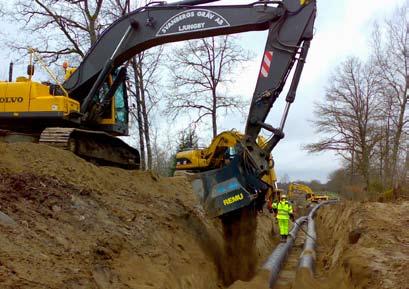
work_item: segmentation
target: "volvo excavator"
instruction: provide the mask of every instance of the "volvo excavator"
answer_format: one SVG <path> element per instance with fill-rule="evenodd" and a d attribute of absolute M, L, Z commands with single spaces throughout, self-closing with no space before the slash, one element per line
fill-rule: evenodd
<path fill-rule="evenodd" d="M 0 82 L 0 127 L 4 139 L 17 134 L 26 136 L 36 141 L 69 149 L 83 157 L 97 162 L 116 165 L 128 168 L 137 168 L 139 164 L 139 153 L 116 137 L 128 134 L 128 113 L 126 89 L 126 65 L 133 56 L 149 48 L 171 42 L 251 31 L 269 30 L 258 79 L 251 103 L 244 134 L 235 139 L 234 153 L 223 165 L 212 162 L 192 179 L 193 186 L 209 216 L 216 217 L 263 202 L 265 192 L 270 188 L 264 177 L 271 172 L 271 151 L 284 136 L 283 131 L 289 109 L 295 98 L 297 88 L 313 35 L 313 30 L 316 13 L 316 0 L 259 1 L 245 5 L 207 5 L 218 0 L 184 0 L 175 3 L 153 2 L 118 19 L 105 30 L 88 52 L 76 70 L 60 86 L 35 82 L 31 80 L 32 68 L 28 71 L 29 77 L 19 77 L 16 82 Z M 287 102 L 279 128 L 266 123 L 267 116 L 282 91 L 288 77 L 292 79 L 286 98 Z M 262 146 L 256 142 L 262 129 L 272 135 Z"/>

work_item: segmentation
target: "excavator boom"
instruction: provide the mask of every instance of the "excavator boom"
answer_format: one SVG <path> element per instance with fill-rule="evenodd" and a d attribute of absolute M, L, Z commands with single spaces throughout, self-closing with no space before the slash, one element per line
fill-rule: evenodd
<path fill-rule="evenodd" d="M 125 117 L 118 128 L 119 118 L 128 107 L 123 106 L 121 111 L 114 111 L 114 107 L 125 100 L 123 89 L 126 77 L 124 70 L 125 63 L 135 55 L 149 48 L 167 43 L 193 39 L 251 31 L 268 30 L 268 36 L 257 83 L 252 99 L 244 136 L 237 139 L 235 147 L 237 153 L 229 163 L 221 168 L 209 166 L 206 171 L 196 175 L 193 181 L 196 191 L 212 216 L 216 216 L 248 206 L 261 196 L 269 187 L 262 179 L 271 172 L 270 153 L 283 136 L 283 129 L 290 105 L 294 100 L 296 91 L 313 34 L 313 28 L 316 12 L 316 0 L 302 0 L 260 1 L 245 5 L 195 6 L 216 1 L 212 0 L 185 0 L 174 3 L 155 2 L 132 12 L 120 18 L 108 27 L 90 49 L 79 66 L 62 85 L 69 97 L 79 109 L 66 112 L 63 117 L 70 122 L 75 119 L 77 127 L 84 130 L 78 131 L 78 141 L 87 140 L 75 149 L 83 149 L 88 152 L 87 146 L 92 145 L 88 140 L 89 129 L 102 130 L 113 134 L 122 135 L 126 132 L 127 120 Z M 276 128 L 265 122 L 268 114 L 283 88 L 295 63 L 296 68 L 293 74 L 289 92 L 286 98 L 287 104 L 280 126 Z M 262 147 L 256 142 L 262 129 L 272 132 L 272 136 Z M 64 130 L 64 142 L 68 144 L 72 134 Z M 46 138 L 54 141 L 55 133 L 49 130 Z M 104 124 L 101 120 L 106 115 L 110 116 L 110 122 Z M 133 152 L 128 150 L 122 153 L 126 160 Z M 54 96 L 49 95 L 49 99 L 53 100 Z M 116 143 L 109 146 L 114 148 Z"/>
<path fill-rule="evenodd" d="M 250 109 L 246 132 L 254 142 L 272 105 L 282 89 L 289 72 L 296 59 L 296 54 L 300 52 L 302 42 L 312 38 L 313 24 L 315 17 L 315 0 L 303 7 L 298 0 L 285 0 L 283 1 L 262 1 L 247 5 L 211 6 L 192 6 L 183 4 L 146 6 L 131 13 L 117 20 L 103 33 L 94 46 L 90 49 L 79 67 L 63 85 L 72 97 L 84 104 L 89 102 L 86 98 L 91 98 L 95 92 L 102 84 L 108 73 L 128 60 L 134 55 L 149 48 L 166 43 L 205 37 L 250 31 L 269 30 L 264 59 Z M 211 1 L 188 1 L 183 3 L 206 3 Z M 87 106 L 82 105 L 83 112 L 89 110 Z"/>

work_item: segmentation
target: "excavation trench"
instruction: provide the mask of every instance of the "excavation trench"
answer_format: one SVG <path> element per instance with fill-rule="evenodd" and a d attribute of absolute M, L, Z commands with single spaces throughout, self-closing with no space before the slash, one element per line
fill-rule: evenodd
<path fill-rule="evenodd" d="M 292 289 L 330 289 L 334 288 L 345 289 L 364 289 L 399 288 L 406 289 L 409 279 L 405 268 L 409 268 L 409 236 L 406 227 L 409 223 L 409 219 L 405 210 L 409 209 L 409 203 L 405 202 L 384 204 L 380 203 L 365 203 L 343 202 L 336 205 L 320 208 L 315 219 L 317 235 L 315 270 L 311 271 L 307 266 L 298 270 Z"/>
<path fill-rule="evenodd" d="M 244 222 L 235 222 L 238 216 L 223 220 L 207 218 L 199 206 L 186 179 L 182 177 L 170 178 L 160 178 L 147 172 L 125 170 L 107 167 L 97 167 L 68 152 L 43 145 L 25 143 L 9 145 L 0 143 L 0 244 L 0 288 L 42 289 L 47 288 L 74 288 L 83 289 L 116 288 L 217 289 L 226 287 L 237 279 L 249 280 L 261 263 L 271 251 L 277 240 L 271 236 L 272 222 L 270 214 L 260 214 L 256 219 L 243 215 Z"/>
<path fill-rule="evenodd" d="M 276 270 L 281 262 L 280 257 L 274 258 L 278 263 L 270 262 L 269 271 L 258 270 L 254 278 L 248 282 L 237 281 L 231 288 L 238 289 L 251 288 L 255 289 L 268 288 L 267 283 L 275 280 L 273 289 L 311 289 L 315 288 L 324 289 L 399 288 L 406 289 L 409 280 L 405 270 L 409 267 L 408 233 L 405 227 L 409 222 L 406 211 L 409 207 L 409 202 L 404 202 L 397 204 L 363 203 L 342 202 L 338 204 L 322 208 L 318 211 L 314 223 L 309 219 L 309 226 L 300 227 L 299 237 L 295 241 L 280 272 L 276 274 Z M 276 255 L 283 246 L 279 245 L 272 255 Z M 316 223 L 315 229 L 310 225 Z"/>
<path fill-rule="evenodd" d="M 271 272 L 259 269 L 278 243 L 271 215 L 267 213 L 259 214 L 256 220 L 243 215 L 244 221 L 236 223 L 237 216 L 229 220 L 208 219 L 200 208 L 185 178 L 160 178 L 148 172 L 129 171 L 107 167 L 97 167 L 66 151 L 35 144 L 0 144 L 0 288 L 9 289 L 103 289 L 107 288 L 174 289 L 267 288 Z M 318 240 L 315 279 L 307 274 L 297 274 L 295 288 L 404 288 L 401 284 L 409 284 L 408 276 L 404 273 L 409 266 L 408 234 L 407 230 L 409 202 L 397 204 L 343 204 L 320 209 L 316 219 Z M 342 286 L 333 286 L 337 280 Z M 320 283 L 314 287 L 317 279 Z"/>

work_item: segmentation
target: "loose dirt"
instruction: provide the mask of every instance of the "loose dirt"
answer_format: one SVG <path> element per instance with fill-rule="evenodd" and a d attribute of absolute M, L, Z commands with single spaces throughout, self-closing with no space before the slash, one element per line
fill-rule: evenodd
<path fill-rule="evenodd" d="M 317 262 L 315 278 L 314 280 L 308 271 L 298 272 L 294 288 L 301 289 L 331 289 L 335 288 L 344 289 L 365 289 L 409 289 L 409 213 L 409 201 L 398 203 L 376 203 L 372 202 L 360 203 L 344 202 L 338 205 L 325 207 L 318 211 L 317 220 L 318 245 L 317 250 Z"/>
<path fill-rule="evenodd" d="M 0 144 L 0 288 L 11 289 L 55 289 L 103 289 L 107 288 L 170 289 L 250 289 L 267 288 L 269 272 L 259 269 L 278 241 L 272 234 L 271 215 L 259 214 L 256 220 L 250 211 L 223 220 L 207 218 L 201 209 L 186 179 L 182 177 L 162 178 L 150 173 L 95 166 L 66 151 L 38 144 Z M 386 288 L 409 289 L 409 202 L 393 203 L 345 203 L 320 209 L 317 216 L 318 245 L 315 279 L 306 271 L 297 273 L 295 283 L 288 287 L 300 289 L 341 289 Z"/>
<path fill-rule="evenodd" d="M 274 247 L 275 238 L 271 237 L 272 222 L 270 216 L 261 214 L 257 217 L 258 225 L 256 230 L 247 231 L 238 243 L 224 242 L 238 232 L 230 231 L 236 224 L 223 227 L 220 220 L 206 218 L 191 190 L 190 184 L 183 177 L 161 178 L 151 173 L 106 167 L 97 167 L 66 151 L 42 145 L 32 144 L 0 144 L 0 252 L 0 288 L 103 288 L 136 288 L 140 289 L 161 288 L 205 289 L 224 288 L 239 278 L 249 281 L 256 269 Z M 255 221 L 249 221 L 255 229 Z"/>
<path fill-rule="evenodd" d="M 337 205 L 325 206 L 318 210 L 316 219 L 317 235 L 317 258 L 314 277 L 308 270 L 295 271 L 297 261 L 293 253 L 300 253 L 303 232 L 299 232 L 300 238 L 295 241 L 296 247 L 289 253 L 289 262 L 284 266 L 277 284 L 274 288 L 313 289 L 409 289 L 409 202 L 403 201 L 398 203 L 383 203 L 369 202 L 361 203 L 343 202 Z M 237 281 L 231 288 L 238 289 L 258 289 L 267 288 L 269 274 L 261 269 L 250 282 Z M 294 282 L 287 282 L 295 276 Z"/>

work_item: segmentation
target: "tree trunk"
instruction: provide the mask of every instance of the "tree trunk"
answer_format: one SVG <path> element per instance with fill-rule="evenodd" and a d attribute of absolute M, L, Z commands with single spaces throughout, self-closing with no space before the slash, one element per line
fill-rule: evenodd
<path fill-rule="evenodd" d="M 214 139 L 217 135 L 217 102 L 216 93 L 215 89 L 213 89 L 212 94 L 213 101 L 212 114 L 212 123 L 213 137 Z"/>
<path fill-rule="evenodd" d="M 403 186 L 401 187 L 407 188 L 408 183 L 409 184 L 408 180 L 409 164 L 409 144 L 407 144 L 406 149 L 406 153 L 404 169 L 403 176 L 402 175 L 403 182 Z M 405 193 L 408 193 L 406 190 Z"/>
<path fill-rule="evenodd" d="M 142 59 L 140 54 L 138 55 L 139 73 L 139 85 L 141 100 L 141 105 L 143 122 L 145 139 L 147 155 L 147 169 L 151 170 L 152 168 L 152 150 L 150 138 L 149 124 L 149 120 L 146 105 L 145 89 L 144 84 L 143 78 L 142 63 Z"/>
<path fill-rule="evenodd" d="M 351 159 L 351 166 L 350 181 L 350 185 L 352 185 L 354 181 L 355 169 L 355 141 L 353 138 L 352 142 Z"/>
<path fill-rule="evenodd" d="M 97 40 L 97 33 L 95 27 L 95 20 L 93 19 L 89 19 L 88 17 L 89 21 L 89 28 L 90 40 L 91 46 L 95 44 Z"/>
<path fill-rule="evenodd" d="M 383 154 L 384 160 L 384 179 L 385 187 L 391 187 L 391 161 L 389 157 L 390 155 L 390 136 L 391 132 L 390 123 L 390 116 L 388 116 L 386 132 L 385 139 L 385 143 L 384 156 Z"/>
<path fill-rule="evenodd" d="M 135 91 L 136 98 L 137 114 L 138 127 L 139 139 L 140 154 L 141 160 L 141 170 L 145 170 L 146 168 L 145 154 L 144 133 L 143 122 L 141 104 L 141 100 L 139 90 L 139 80 L 138 75 L 137 60 L 135 56 L 134 56 L 132 60 L 132 66 L 134 71 Z"/>
<path fill-rule="evenodd" d="M 363 149 L 362 170 L 362 174 L 364 177 L 365 182 L 367 189 L 368 192 L 369 190 L 370 182 L 369 165 L 369 155 L 367 150 L 366 147 L 364 151 Z"/>
<path fill-rule="evenodd" d="M 366 191 L 369 191 L 370 180 L 369 173 L 369 149 L 367 146 L 366 141 L 367 143 L 366 127 L 359 128 L 360 132 L 360 142 L 361 155 L 360 166 L 360 170 L 361 176 L 363 176 L 366 188 L 367 188 Z"/>
<path fill-rule="evenodd" d="M 384 145 L 385 135 L 383 126 L 381 126 L 381 135 L 382 139 L 380 140 L 379 147 L 379 157 L 378 155 L 379 161 L 379 179 L 381 183 L 383 188 L 385 188 L 384 173 L 385 170 L 384 165 L 385 156 Z"/>
<path fill-rule="evenodd" d="M 396 132 L 393 144 L 392 155 L 392 185 L 394 188 L 397 184 L 398 180 L 397 171 L 397 167 L 399 148 L 403 129 L 404 123 L 404 119 L 406 108 L 407 102 L 407 98 L 406 94 L 407 92 L 405 89 L 405 95 L 403 96 L 403 100 L 400 108 L 400 112 L 398 121 L 396 129 Z"/>

